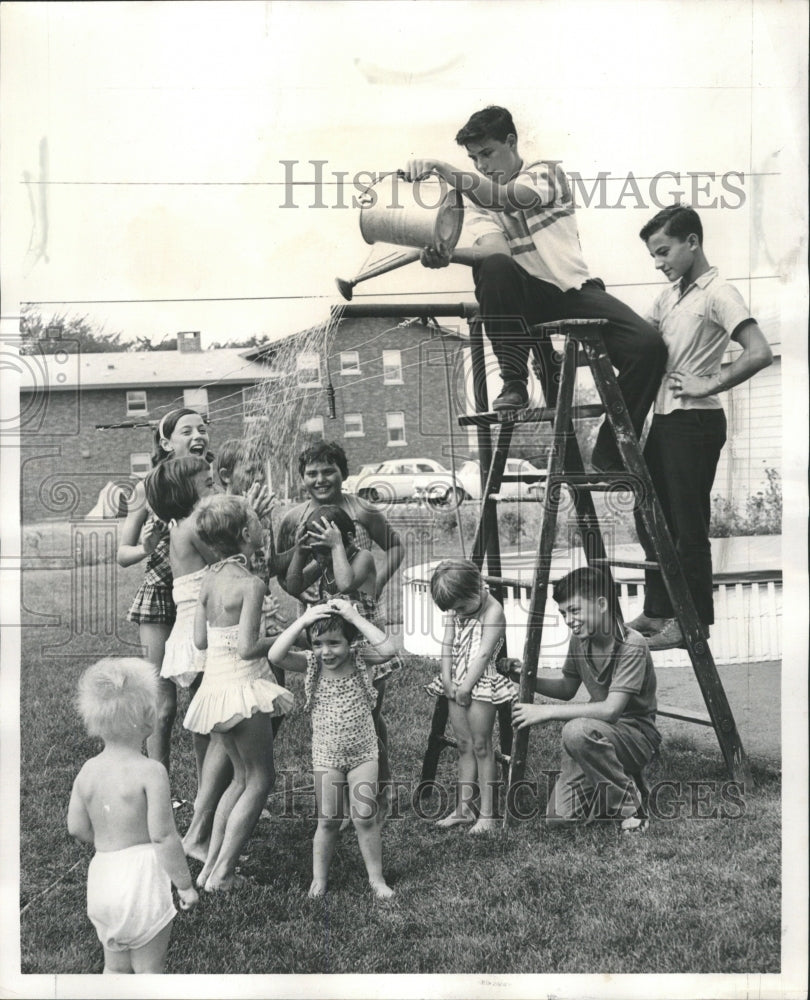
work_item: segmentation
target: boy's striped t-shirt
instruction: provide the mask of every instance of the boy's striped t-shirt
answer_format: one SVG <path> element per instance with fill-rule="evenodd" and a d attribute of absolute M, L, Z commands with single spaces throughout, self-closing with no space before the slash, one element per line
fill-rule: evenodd
<path fill-rule="evenodd" d="M 532 188 L 541 198 L 540 204 L 526 209 L 511 209 L 501 212 L 480 208 L 465 197 L 465 215 L 462 239 L 464 245 L 472 245 L 483 236 L 493 233 L 504 234 L 516 262 L 531 275 L 555 285 L 564 291 L 579 287 L 591 277 L 582 255 L 574 211 L 573 195 L 567 178 L 559 162 L 539 160 L 524 166 L 513 180 L 523 186 Z"/>

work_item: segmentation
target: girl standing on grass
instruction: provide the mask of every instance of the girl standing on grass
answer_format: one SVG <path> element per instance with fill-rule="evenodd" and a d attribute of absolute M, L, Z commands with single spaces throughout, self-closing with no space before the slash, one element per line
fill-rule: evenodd
<path fill-rule="evenodd" d="M 496 766 L 493 747 L 493 730 L 498 704 L 516 699 L 515 685 L 496 671 L 496 658 L 504 639 L 505 619 L 503 608 L 489 593 L 476 565 L 468 560 L 449 559 L 440 563 L 431 577 L 431 593 L 435 604 L 445 613 L 441 660 L 441 673 L 425 688 L 431 695 L 448 697 L 449 715 L 457 741 L 459 757 L 455 811 L 436 824 L 443 829 L 471 821 L 470 834 L 480 834 L 496 827 L 495 794 Z M 477 778 L 480 796 L 479 816 L 477 822 L 469 800 Z"/>
<path fill-rule="evenodd" d="M 172 598 L 172 575 L 169 560 L 169 529 L 150 511 L 146 501 L 143 481 L 138 481 L 130 501 L 117 554 L 118 564 L 124 568 L 146 560 L 144 579 L 126 616 L 138 625 L 140 642 L 144 649 L 144 654 L 159 676 L 165 645 L 175 620 L 175 608 Z M 194 409 L 180 408 L 169 412 L 162 417 L 154 433 L 152 460 L 153 469 L 169 458 L 193 455 L 199 458 L 210 458 L 208 430 L 203 417 Z M 176 713 L 176 686 L 169 681 L 160 679 L 157 722 L 152 735 L 147 741 L 148 755 L 162 762 L 168 772 L 170 761 L 170 736 Z"/>
<path fill-rule="evenodd" d="M 377 545 L 384 557 L 376 573 L 374 598 L 381 603 L 384 587 L 395 575 L 405 555 L 405 549 L 397 533 L 381 510 L 351 494 L 343 491 L 343 482 L 348 475 L 347 457 L 342 447 L 336 442 L 320 441 L 300 452 L 297 468 L 309 498 L 286 513 L 279 525 L 276 566 L 279 582 L 284 589 L 289 591 L 286 577 L 289 564 L 293 557 L 301 525 L 327 505 L 339 507 L 350 517 L 354 525 L 354 541 L 359 549 L 371 551 L 372 543 Z M 381 747 L 379 766 L 381 785 L 390 781 L 387 726 L 382 712 L 387 676 L 402 665 L 399 657 L 395 655 L 384 672 L 377 671 L 374 680 L 377 699 L 373 714 L 375 727 Z M 378 604 L 378 614 L 371 620 L 385 631 L 386 625 L 382 608 Z"/>
<path fill-rule="evenodd" d="M 378 778 L 378 746 L 371 713 L 376 697 L 366 664 L 388 659 L 395 651 L 394 643 L 384 632 L 367 620 L 349 601 L 333 598 L 328 604 L 311 606 L 277 638 L 268 655 L 270 663 L 305 674 L 306 709 L 312 712 L 312 766 L 319 821 L 313 843 L 313 878 L 308 894 L 312 899 L 326 894 L 328 874 L 343 815 L 344 791 L 348 785 L 349 808 L 372 890 L 378 899 L 387 899 L 394 894 L 383 878 L 381 850 L 381 814 L 376 803 Z M 303 652 L 291 649 L 306 630 L 312 650 Z M 367 643 L 356 643 L 361 636 Z"/>
<path fill-rule="evenodd" d="M 177 887 L 181 908 L 186 910 L 199 902 L 175 827 L 169 791 L 168 776 L 160 762 L 142 756 L 142 744 L 154 728 L 157 716 L 158 681 L 152 664 L 137 658 L 104 659 L 86 670 L 79 681 L 78 707 L 88 733 L 105 741 L 103 751 L 83 765 L 73 785 L 67 819 L 69 834 L 94 846 L 96 852 L 88 868 L 87 909 L 104 949 L 104 973 L 163 973 L 175 910 L 171 890 L 172 883 Z"/>
<path fill-rule="evenodd" d="M 270 592 L 270 580 L 275 574 L 275 545 L 270 515 L 274 495 L 267 492 L 261 452 L 255 444 L 239 439 L 229 439 L 222 444 L 213 463 L 212 470 L 218 485 L 226 494 L 246 497 L 254 509 L 261 504 L 259 517 L 263 536 L 262 545 L 249 556 L 249 569 L 265 583 L 260 634 L 275 637 L 287 621 L 280 616 L 278 602 Z M 233 778 L 231 763 L 222 740 L 209 744 L 204 760 L 191 822 L 183 838 L 183 845 L 187 855 L 205 863 L 208 854 L 213 820 L 218 802 Z M 272 717 L 273 737 L 277 735 L 283 716 L 277 715 Z M 274 671 L 276 682 L 284 686 L 284 671 Z"/>
<path fill-rule="evenodd" d="M 196 734 L 210 734 L 213 745 L 222 744 L 233 768 L 233 779 L 217 804 L 205 864 L 196 882 L 208 892 L 231 890 L 239 881 L 235 872 L 239 856 L 252 832 L 274 782 L 272 717 L 290 711 L 294 702 L 292 693 L 275 683 L 265 657 L 272 640 L 260 635 L 264 582 L 248 570 L 248 559 L 262 546 L 263 534 L 260 520 L 246 498 L 219 494 L 203 499 L 195 515 L 200 537 L 221 556 L 205 575 L 196 611 L 193 640 L 198 648 L 207 650 L 206 667 L 200 687 L 189 707 L 183 725 Z M 200 801 L 211 799 L 201 787 Z"/>
<path fill-rule="evenodd" d="M 355 542 L 355 523 L 342 507 L 322 504 L 310 514 L 297 533 L 295 549 L 287 569 L 286 582 L 288 592 L 306 604 L 323 603 L 336 596 L 342 596 L 360 607 L 365 618 L 384 631 L 384 619 L 380 614 L 376 597 L 376 570 L 374 558 L 369 550 L 359 548 Z M 383 798 L 390 792 L 390 770 L 387 741 L 387 728 L 377 709 L 381 696 L 378 692 L 375 702 L 375 726 L 379 739 L 379 779 Z M 402 665 L 397 655 L 371 669 L 375 690 L 379 692 L 390 674 Z"/>
<path fill-rule="evenodd" d="M 156 515 L 170 527 L 169 561 L 173 580 L 172 598 L 176 609 L 176 620 L 165 645 L 160 677 L 184 688 L 194 684 L 204 666 L 204 658 L 194 646 L 193 635 L 195 609 L 206 567 L 217 560 L 217 555 L 203 542 L 196 529 L 195 519 L 191 516 L 200 499 L 210 493 L 213 487 L 213 479 L 209 464 L 204 458 L 190 455 L 161 463 L 145 478 L 144 485 L 147 502 Z M 198 787 L 208 740 L 195 738 L 194 742 Z"/>

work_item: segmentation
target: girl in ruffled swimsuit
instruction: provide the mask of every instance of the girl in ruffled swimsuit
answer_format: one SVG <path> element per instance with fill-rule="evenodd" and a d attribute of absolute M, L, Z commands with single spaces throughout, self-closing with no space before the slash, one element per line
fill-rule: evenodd
<path fill-rule="evenodd" d="M 344 791 L 348 788 L 349 809 L 372 890 L 377 898 L 385 899 L 394 894 L 383 878 L 381 850 L 381 816 L 377 806 L 378 758 L 377 740 L 371 713 L 376 697 L 367 665 L 390 657 L 396 648 L 390 637 L 362 616 L 350 601 L 334 598 L 324 605 L 312 605 L 276 639 L 267 656 L 273 665 L 305 673 L 306 708 L 312 713 L 312 766 L 319 822 L 313 843 L 313 877 L 308 896 L 317 898 L 325 894 L 329 869 L 344 810 Z M 292 648 L 307 630 L 312 651 L 301 652 Z"/>
<path fill-rule="evenodd" d="M 274 782 L 272 717 L 291 711 L 294 701 L 292 693 L 276 683 L 265 656 L 273 640 L 259 635 L 265 584 L 247 568 L 249 558 L 263 543 L 263 531 L 258 516 L 244 497 L 218 494 L 205 498 L 194 513 L 200 538 L 222 557 L 205 574 L 197 606 L 193 639 L 198 648 L 207 650 L 205 673 L 184 720 L 185 727 L 196 734 L 210 734 L 213 745 L 221 742 L 233 766 L 233 778 L 216 807 L 206 860 L 196 883 L 209 892 L 231 890 L 239 881 L 234 871 L 240 854 L 252 832 Z"/>
<path fill-rule="evenodd" d="M 440 674 L 426 687 L 429 694 L 447 697 L 450 719 L 457 741 L 459 757 L 456 803 L 453 813 L 438 821 L 438 827 L 447 828 L 464 823 L 473 823 L 468 833 L 479 834 L 496 827 L 494 792 L 496 768 L 493 746 L 493 733 L 497 704 L 516 700 L 517 693 L 514 684 L 496 671 L 496 659 L 505 635 L 505 617 L 503 608 L 488 591 L 476 564 L 467 560 L 452 559 L 441 562 L 431 577 L 431 594 L 436 605 L 445 612 Z M 469 800 L 476 778 L 480 794 L 479 815 L 476 819 Z"/>

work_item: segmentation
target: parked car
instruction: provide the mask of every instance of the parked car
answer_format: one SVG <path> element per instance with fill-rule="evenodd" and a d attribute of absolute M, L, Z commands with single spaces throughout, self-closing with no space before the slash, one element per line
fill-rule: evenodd
<path fill-rule="evenodd" d="M 427 458 L 403 458 L 362 466 L 357 474 L 347 477 L 343 485 L 344 490 L 355 494 L 374 503 L 382 503 L 418 497 L 437 503 L 445 502 L 453 496 L 461 500 L 469 496 L 459 478 L 453 476 L 452 472 L 435 460 Z"/>
<path fill-rule="evenodd" d="M 454 480 L 449 470 L 446 477 L 434 476 L 430 485 L 430 495 L 425 494 L 423 498 L 435 504 L 458 503 L 466 499 L 481 500 L 482 494 L 480 463 L 475 460 L 468 460 L 461 465 Z M 538 481 L 531 483 L 516 481 L 503 481 L 497 495 L 502 499 L 513 500 L 533 498 L 543 499 L 547 470 L 538 468 L 526 460 L 507 458 L 504 473 L 510 475 L 536 476 Z"/>
<path fill-rule="evenodd" d="M 538 468 L 527 460 L 515 458 L 507 458 L 504 471 L 506 475 L 538 476 L 537 482 L 502 482 L 498 495 L 501 499 L 533 498 L 542 500 L 545 494 L 545 484 L 547 469 Z M 469 460 L 459 468 L 457 476 L 468 496 L 473 499 L 482 499 L 480 464 L 477 460 Z"/>

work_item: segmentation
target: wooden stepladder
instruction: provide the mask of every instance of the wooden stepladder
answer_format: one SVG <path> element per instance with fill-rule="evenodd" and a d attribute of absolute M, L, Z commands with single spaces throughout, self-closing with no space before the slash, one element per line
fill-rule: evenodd
<path fill-rule="evenodd" d="M 502 482 L 520 477 L 503 475 L 515 424 L 550 421 L 554 429 L 520 675 L 520 701 L 532 703 L 543 631 L 544 617 L 558 513 L 565 488 L 571 495 L 576 527 L 574 538 L 582 547 L 587 563 L 601 569 L 612 580 L 611 565 L 661 571 L 707 710 L 706 714 L 659 705 L 658 714 L 714 727 L 730 778 L 741 782 L 751 778 L 736 724 L 681 568 L 600 332 L 606 321 L 573 319 L 533 327 L 535 357 L 538 362 L 547 406 L 519 411 L 486 412 L 486 393 L 480 320 L 471 329 L 472 366 L 475 383 L 476 413 L 458 418 L 461 425 L 477 427 L 482 469 L 487 468 L 480 519 L 471 557 L 480 568 L 487 561 L 487 579 L 495 596 L 501 600 L 505 588 L 520 583 L 502 577 L 496 496 Z M 656 555 L 655 562 L 610 559 L 606 551 L 602 531 L 593 502 L 592 492 L 631 491 Z M 586 472 L 572 421 L 604 412 L 612 429 L 621 459 L 622 471 L 606 473 Z M 501 761 L 509 761 L 508 796 L 525 776 L 530 728 L 505 736 L 505 718 L 500 715 Z M 433 780 L 441 746 L 454 744 L 442 734 L 448 717 L 445 704 L 443 721 L 437 704 L 422 776 L 423 782 Z M 603 406 L 573 406 L 577 366 L 589 365 Z M 564 339 L 562 358 L 552 350 L 550 335 L 559 333 Z M 512 812 L 507 807 L 505 823 Z"/>

